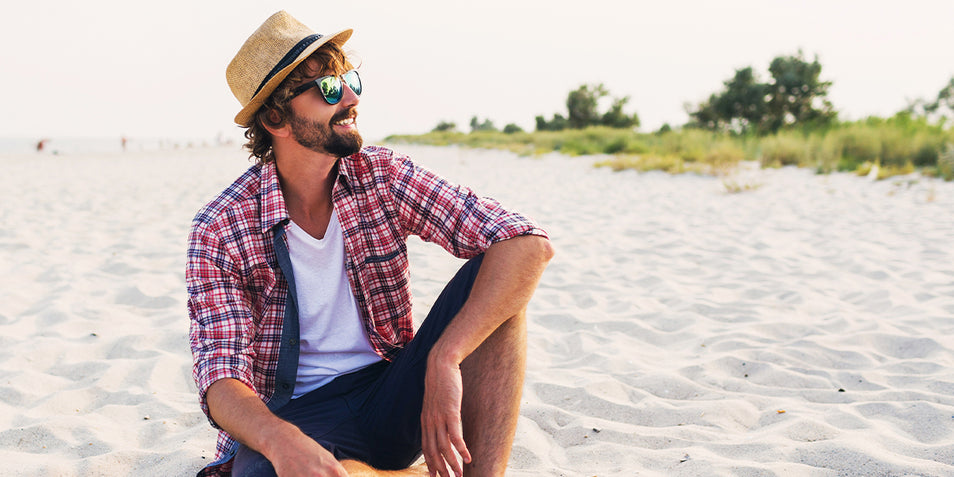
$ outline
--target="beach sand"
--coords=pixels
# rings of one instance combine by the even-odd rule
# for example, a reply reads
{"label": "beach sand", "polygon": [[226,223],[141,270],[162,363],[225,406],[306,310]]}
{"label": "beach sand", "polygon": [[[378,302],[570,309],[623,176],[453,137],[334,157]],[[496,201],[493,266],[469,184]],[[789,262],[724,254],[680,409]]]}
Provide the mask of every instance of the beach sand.
{"label": "beach sand", "polygon": [[[746,170],[731,180],[756,187],[733,195],[718,177],[611,171],[592,167],[593,158],[520,158],[505,152],[400,145],[415,160],[535,218],[550,232],[557,252],[529,309],[529,362],[520,420],[508,475],[592,476],[669,475],[815,476],[954,475],[954,184],[912,176],[875,182],[848,174],[818,175],[800,169]],[[236,147],[168,151],[61,156],[35,154],[0,157],[5,183],[0,198],[0,475],[191,476],[214,456],[214,434],[198,406],[192,377],[183,271],[188,228],[195,211],[249,166],[245,154]],[[461,261],[413,237],[409,246],[416,314],[421,317]]]}

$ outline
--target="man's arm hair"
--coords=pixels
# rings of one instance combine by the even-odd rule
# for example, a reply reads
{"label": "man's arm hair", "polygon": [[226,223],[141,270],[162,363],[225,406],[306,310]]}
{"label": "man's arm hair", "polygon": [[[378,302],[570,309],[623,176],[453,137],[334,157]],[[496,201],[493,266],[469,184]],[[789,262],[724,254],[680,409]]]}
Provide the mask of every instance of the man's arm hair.
{"label": "man's arm hair", "polygon": [[486,252],[469,297],[461,309],[435,344],[429,356],[429,361],[453,362],[457,366],[505,321],[526,308],[548,263],[555,253],[548,239],[532,235],[525,235],[493,244]]}
{"label": "man's arm hair", "polygon": [[548,262],[554,253],[549,241],[542,237],[527,235],[496,243],[490,246],[483,259],[469,297],[435,344],[428,357],[425,379],[425,393],[422,411],[422,448],[430,472],[447,477],[447,463],[457,474],[462,470],[455,452],[461,456],[465,463],[471,463],[471,455],[463,436],[461,408],[463,390],[460,364],[504,323],[511,319],[524,319],[523,314]]}
{"label": "man's arm hair", "polygon": [[207,398],[210,414],[216,423],[242,444],[262,454],[272,463],[279,475],[319,475],[348,476],[347,472],[330,452],[306,435],[296,426],[281,419],[270,411],[265,404],[249,387],[237,379],[225,378],[214,382],[208,389]]}

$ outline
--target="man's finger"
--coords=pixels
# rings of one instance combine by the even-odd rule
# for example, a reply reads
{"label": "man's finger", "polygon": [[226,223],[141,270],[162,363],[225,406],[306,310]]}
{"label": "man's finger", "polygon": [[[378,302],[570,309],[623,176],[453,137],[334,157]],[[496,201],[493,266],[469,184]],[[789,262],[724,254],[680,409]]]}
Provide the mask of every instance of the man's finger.
{"label": "man's finger", "polygon": [[435,446],[439,457],[438,462],[439,471],[442,477],[451,477],[447,469],[449,465],[456,476],[461,476],[460,466],[454,453],[453,448],[446,431],[446,427],[439,425],[433,439],[437,442]]}
{"label": "man's finger", "polygon": [[444,457],[444,452],[443,447],[440,441],[440,432],[435,431],[433,428],[425,429],[422,435],[422,449],[424,450],[425,460],[431,477],[434,477],[435,472],[442,477],[450,477]]}
{"label": "man's finger", "polygon": [[463,437],[463,431],[460,419],[455,419],[450,427],[449,437],[453,445],[463,460],[464,464],[469,464],[472,459]]}
{"label": "man's finger", "polygon": [[[449,464],[455,475],[458,477],[462,476],[462,470],[461,465],[454,451],[454,446],[449,435],[445,432],[440,435],[440,451],[443,457],[443,461]],[[446,464],[444,467],[446,470]]]}
{"label": "man's finger", "polygon": [[425,427],[422,434],[422,448],[425,459],[425,463],[428,469],[429,477],[435,477],[438,471],[438,467],[437,463],[440,459],[438,458],[430,431]]}

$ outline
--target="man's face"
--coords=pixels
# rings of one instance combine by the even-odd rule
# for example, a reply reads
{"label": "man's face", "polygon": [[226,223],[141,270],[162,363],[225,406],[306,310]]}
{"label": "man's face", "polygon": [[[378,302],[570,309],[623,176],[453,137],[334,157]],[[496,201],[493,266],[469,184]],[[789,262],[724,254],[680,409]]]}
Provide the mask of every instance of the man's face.
{"label": "man's face", "polygon": [[359,152],[363,142],[356,125],[358,97],[351,89],[343,84],[343,93],[341,101],[334,105],[328,104],[323,98],[318,88],[312,88],[292,100],[289,122],[293,136],[300,145],[316,152],[329,154],[340,158]]}

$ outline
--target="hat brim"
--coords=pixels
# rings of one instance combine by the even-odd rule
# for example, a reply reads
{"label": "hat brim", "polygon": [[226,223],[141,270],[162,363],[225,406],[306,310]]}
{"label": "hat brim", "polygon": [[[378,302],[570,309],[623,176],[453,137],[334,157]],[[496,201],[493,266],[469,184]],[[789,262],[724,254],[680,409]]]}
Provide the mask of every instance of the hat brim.
{"label": "hat brim", "polygon": [[240,125],[246,127],[250,125],[255,114],[265,101],[274,91],[283,80],[303,61],[323,45],[329,42],[333,43],[341,48],[351,36],[353,31],[352,29],[346,29],[333,34],[325,36],[314,42],[302,51],[294,61],[274,75],[250,100],[235,117],[235,122]]}

